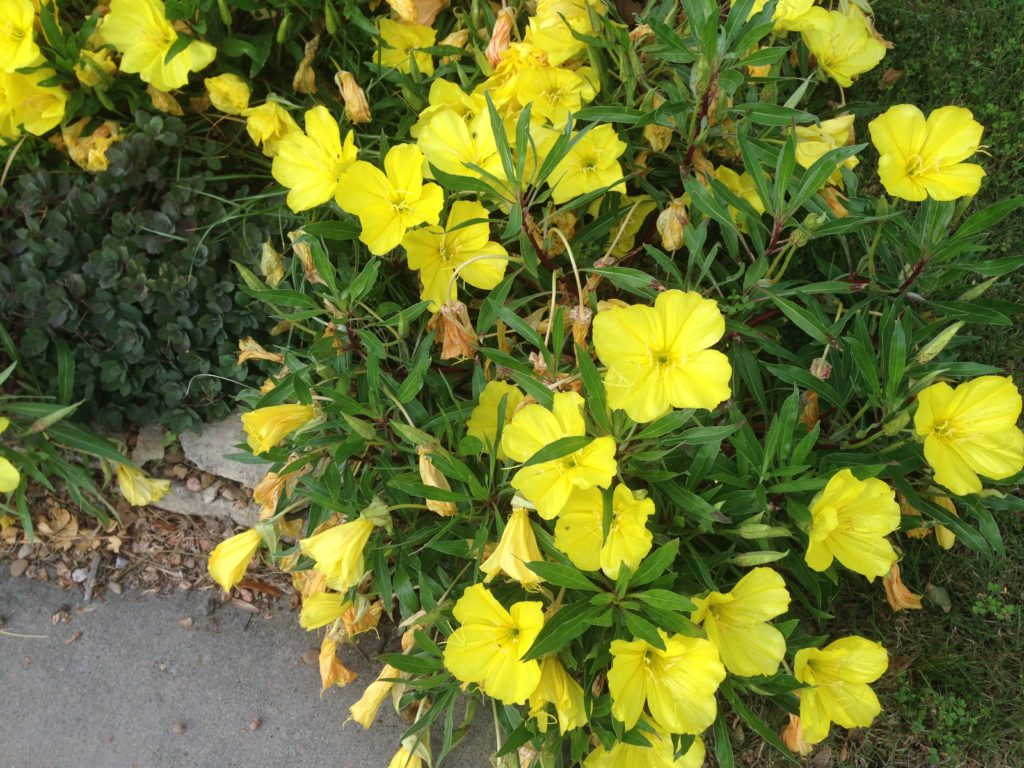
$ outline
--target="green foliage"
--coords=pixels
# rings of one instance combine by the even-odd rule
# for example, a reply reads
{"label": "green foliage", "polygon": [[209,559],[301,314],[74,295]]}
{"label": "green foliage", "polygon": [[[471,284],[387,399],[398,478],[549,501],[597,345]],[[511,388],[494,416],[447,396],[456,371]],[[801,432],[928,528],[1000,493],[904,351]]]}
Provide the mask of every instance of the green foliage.
{"label": "green foliage", "polygon": [[0,263],[0,318],[16,349],[7,352],[20,363],[18,377],[37,392],[52,393],[51,383],[66,375],[71,385],[61,393],[62,401],[83,400],[77,416],[118,427],[124,419],[138,423],[159,420],[177,431],[226,414],[230,406],[224,394],[235,391],[231,381],[246,383],[248,373],[235,363],[237,340],[261,326],[261,314],[239,288],[231,260],[251,261],[266,236],[267,221],[237,220],[236,205],[224,198],[245,195],[244,182],[220,176],[219,146],[187,137],[182,120],[139,112],[136,132],[109,149],[110,170],[101,174],[65,174],[40,168],[14,176],[0,193],[1,231],[6,256]]}

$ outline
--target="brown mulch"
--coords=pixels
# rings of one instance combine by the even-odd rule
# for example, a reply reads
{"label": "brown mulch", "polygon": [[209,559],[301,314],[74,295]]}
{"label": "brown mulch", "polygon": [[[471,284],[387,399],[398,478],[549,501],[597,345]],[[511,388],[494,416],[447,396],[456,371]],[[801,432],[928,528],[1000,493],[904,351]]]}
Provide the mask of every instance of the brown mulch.
{"label": "brown mulch", "polygon": [[108,593],[116,595],[128,590],[143,594],[163,594],[191,590],[221,592],[223,598],[254,613],[269,609],[275,599],[289,595],[293,604],[298,604],[288,576],[256,560],[243,581],[228,598],[206,573],[207,554],[221,541],[237,531],[233,521],[182,516],[151,508],[134,508],[119,497],[110,500],[119,517],[105,527],[66,499],[38,488],[30,490],[35,537],[32,542],[17,524],[0,525],[0,566],[15,576],[59,584],[62,588],[79,590],[88,601]]}

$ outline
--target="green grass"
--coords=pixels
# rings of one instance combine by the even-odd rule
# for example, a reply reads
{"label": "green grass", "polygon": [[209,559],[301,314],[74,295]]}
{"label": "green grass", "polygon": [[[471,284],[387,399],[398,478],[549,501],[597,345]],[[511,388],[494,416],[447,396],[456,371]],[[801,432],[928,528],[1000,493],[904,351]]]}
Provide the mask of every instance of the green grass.
{"label": "green grass", "polygon": [[[1020,63],[1024,54],[1024,2],[1017,0],[878,0],[874,5],[879,28],[894,45],[879,68],[865,76],[852,93],[855,98],[876,101],[885,106],[898,103],[914,103],[926,112],[948,104],[968,107],[985,127],[984,141],[987,155],[979,158],[988,175],[977,200],[980,205],[1024,193],[1024,81]],[[1004,366],[1010,373],[1024,373],[1024,334],[1019,323],[978,340],[978,361]],[[990,258],[1024,253],[1024,215],[1017,213],[1003,223],[999,238],[994,242]],[[1021,296],[1022,276],[1013,274],[989,290],[993,298],[1015,301]],[[889,85],[885,81],[886,73],[895,70],[903,73]]]}
{"label": "green grass", "polygon": [[[885,710],[872,728],[848,734],[837,728],[827,747],[830,753],[810,763],[838,768],[921,768],[932,766],[1002,768],[1024,764],[1024,706],[1021,702],[1024,671],[1024,522],[1020,517],[1000,519],[1007,550],[1006,559],[991,561],[958,546],[944,553],[931,538],[917,541],[901,537],[903,579],[912,590],[926,595],[924,611],[891,612],[880,583],[867,587],[862,580],[847,578],[833,609],[836,618],[828,628],[833,637],[856,632],[880,641],[891,651],[891,670],[876,686]],[[1024,81],[1019,64],[1024,53],[1024,2],[1018,0],[880,0],[875,5],[879,28],[894,45],[881,66],[853,90],[850,97],[882,104],[915,103],[926,112],[947,104],[967,106],[985,126],[986,155],[980,158],[988,173],[977,204],[986,204],[1024,192]],[[1005,367],[1019,379],[1024,370],[1024,337],[1019,322],[1009,329],[984,329],[976,344],[976,360]],[[1009,218],[993,245],[992,257],[1024,253],[1024,215]],[[1011,275],[990,290],[993,297],[1017,302],[1024,287],[1024,275]],[[932,587],[946,591],[948,612],[927,595]],[[903,72],[888,85],[883,79],[888,69]],[[783,761],[771,758],[770,765],[783,765]]]}

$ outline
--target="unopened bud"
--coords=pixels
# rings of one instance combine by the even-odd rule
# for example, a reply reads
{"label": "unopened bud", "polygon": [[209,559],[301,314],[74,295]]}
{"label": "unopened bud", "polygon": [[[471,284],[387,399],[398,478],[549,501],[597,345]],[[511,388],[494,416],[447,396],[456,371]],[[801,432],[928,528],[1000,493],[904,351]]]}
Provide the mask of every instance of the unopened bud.
{"label": "unopened bud", "polygon": [[828,381],[832,372],[832,366],[828,363],[826,359],[822,357],[823,358],[817,358],[812,362],[809,370],[812,375],[822,381]]}
{"label": "unopened bud", "polygon": [[657,230],[661,238],[663,247],[668,251],[673,252],[679,249],[684,243],[684,236],[685,228],[688,222],[688,211],[683,198],[675,198],[669,204],[659,215],[656,224]]}
{"label": "unopened bud", "polygon": [[372,115],[364,91],[357,83],[352,73],[344,70],[339,70],[335,76],[335,82],[340,91],[345,107],[345,113],[348,120],[354,124],[366,123],[372,121]]}
{"label": "unopened bud", "polygon": [[894,436],[902,431],[910,421],[910,415],[908,411],[904,410],[883,425],[882,432],[887,436]]}
{"label": "unopened bud", "polygon": [[738,532],[743,539],[754,540],[779,537],[787,537],[791,535],[790,530],[784,527],[775,526],[759,523],[744,523],[738,527]]}
{"label": "unopened bud", "polygon": [[789,550],[783,552],[775,551],[765,551],[742,553],[731,558],[729,561],[742,567],[752,567],[762,565],[780,560],[788,556]]}
{"label": "unopened bud", "polygon": [[509,47],[515,19],[515,12],[509,8],[502,8],[497,15],[491,38],[486,50],[486,56],[492,67],[497,67],[501,60],[502,55]]}
{"label": "unopened bud", "polygon": [[389,527],[391,522],[391,517],[387,506],[381,499],[374,497],[370,504],[360,512],[360,517],[371,522],[378,527]]}
{"label": "unopened bud", "polygon": [[916,356],[916,362],[923,365],[932,361],[948,344],[955,336],[964,325],[964,321],[957,321],[942,331],[931,341],[920,350]]}

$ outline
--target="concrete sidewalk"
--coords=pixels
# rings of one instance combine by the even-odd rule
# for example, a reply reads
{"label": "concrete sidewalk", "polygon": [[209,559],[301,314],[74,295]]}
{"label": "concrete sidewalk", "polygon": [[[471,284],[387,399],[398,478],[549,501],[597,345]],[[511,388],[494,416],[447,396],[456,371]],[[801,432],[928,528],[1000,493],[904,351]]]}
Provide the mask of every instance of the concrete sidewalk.
{"label": "concrete sidewalk", "polygon": [[[300,629],[296,616],[283,609],[268,619],[219,602],[213,593],[179,594],[170,597],[108,596],[83,607],[80,593],[9,575],[5,563],[0,580],[0,768],[279,768],[386,768],[405,727],[386,705],[373,728],[365,732],[353,722],[342,728],[348,709],[381,666],[350,647],[342,651],[342,662],[359,673],[360,680],[346,688],[329,690],[321,701],[318,666],[302,663],[303,651],[319,644],[317,637]],[[492,725],[481,721],[443,764],[452,768],[486,768],[495,747]],[[70,606],[70,622],[52,623],[52,616]],[[45,638],[14,637],[34,634]]]}

